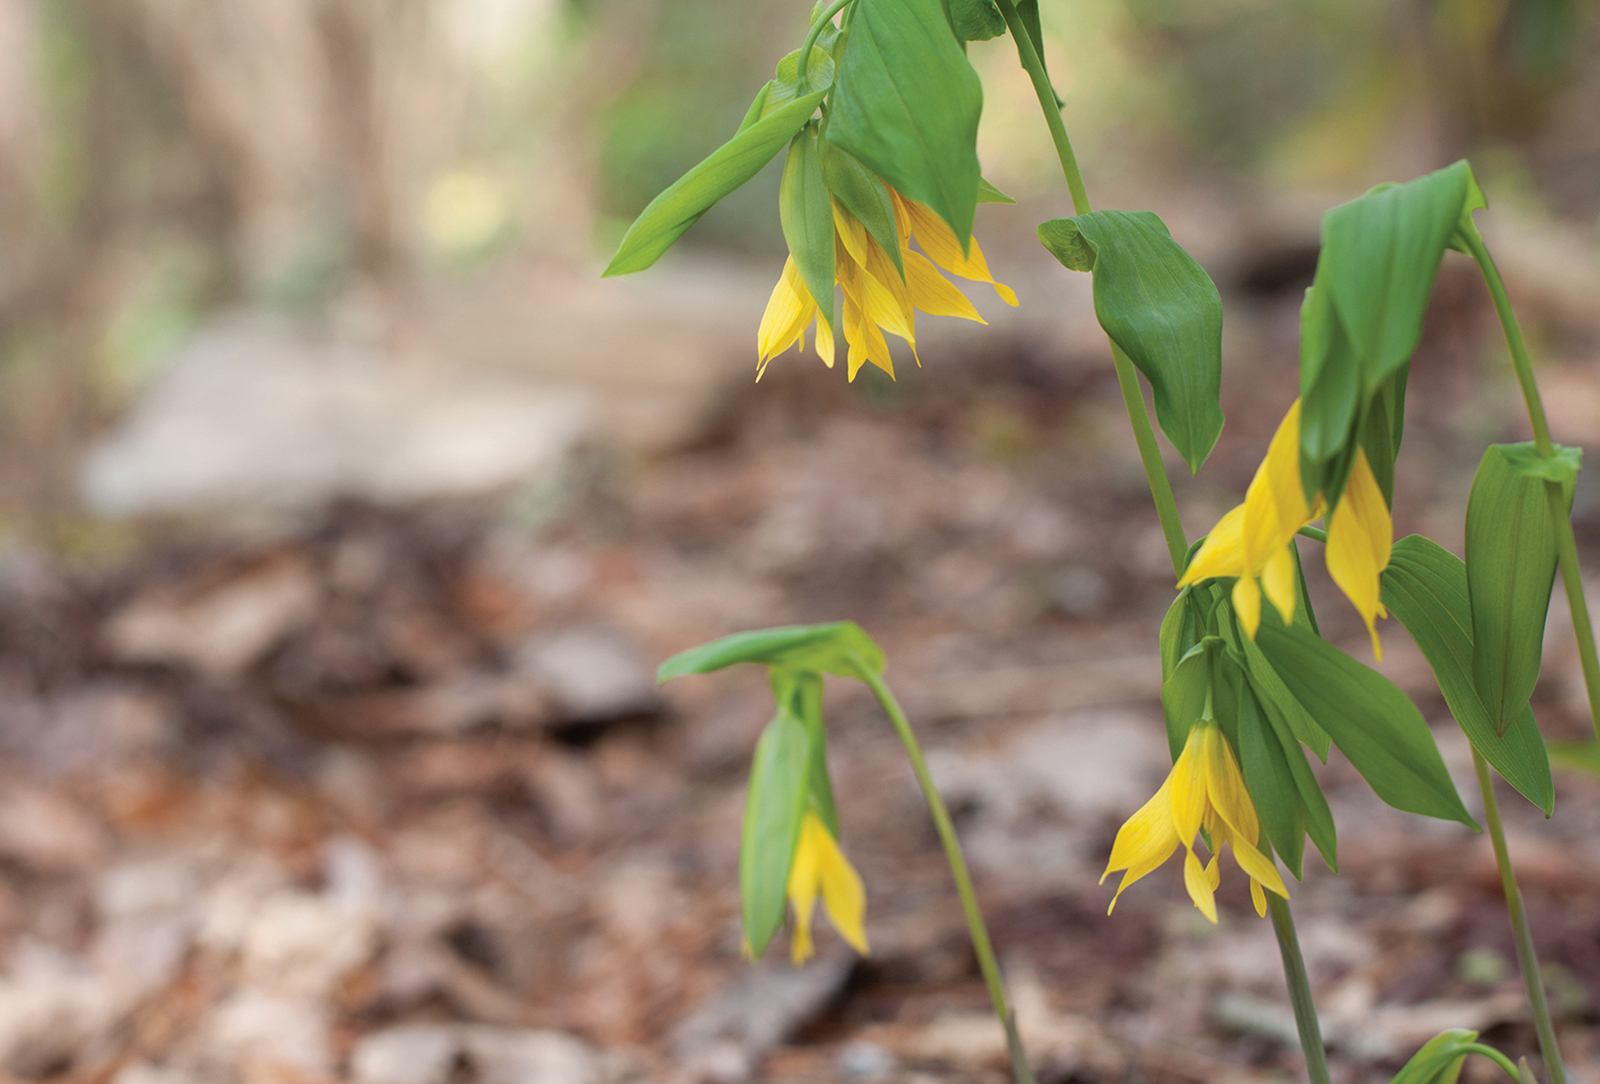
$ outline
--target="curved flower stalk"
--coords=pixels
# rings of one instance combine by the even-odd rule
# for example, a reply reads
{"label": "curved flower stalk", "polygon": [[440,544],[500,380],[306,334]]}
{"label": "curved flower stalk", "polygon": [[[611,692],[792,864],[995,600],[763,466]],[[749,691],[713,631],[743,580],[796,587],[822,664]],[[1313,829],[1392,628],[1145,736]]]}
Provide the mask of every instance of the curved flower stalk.
{"label": "curved flower stalk", "polygon": [[[894,378],[893,364],[884,332],[896,335],[911,345],[915,357],[915,311],[987,323],[972,304],[940,271],[993,285],[998,295],[1011,306],[1019,304],[1014,290],[994,279],[975,237],[967,254],[949,226],[932,211],[890,189],[902,273],[868,229],[836,200],[832,200],[835,248],[835,281],[843,295],[843,329],[848,348],[848,378],[853,382],[862,365],[869,361]],[[831,369],[836,358],[833,328],[820,312],[791,254],[770,297],[758,331],[758,381],[772,358],[798,343],[803,352],[806,328],[816,321],[815,351]],[[923,251],[909,247],[914,237]]]}
{"label": "curved flower stalk", "polygon": [[1364,451],[1358,448],[1345,490],[1330,516],[1321,493],[1310,503],[1303,493],[1299,459],[1301,402],[1297,398],[1283,419],[1242,503],[1223,516],[1178,581],[1179,588],[1211,578],[1236,577],[1230,598],[1246,632],[1254,640],[1260,622],[1262,590],[1286,623],[1292,622],[1299,595],[1298,577],[1291,545],[1296,533],[1319,518],[1329,518],[1325,559],[1331,577],[1360,613],[1372,638],[1375,656],[1381,661],[1382,651],[1375,620],[1389,615],[1380,599],[1380,575],[1389,563],[1393,532],[1389,510]]}
{"label": "curved flower stalk", "polygon": [[[1220,882],[1219,856],[1225,842],[1250,879],[1252,898],[1258,915],[1267,915],[1266,889],[1287,900],[1289,892],[1274,862],[1257,848],[1261,826],[1232,749],[1217,723],[1207,716],[1193,726],[1175,766],[1155,795],[1120,828],[1101,884],[1113,871],[1126,870],[1108,909],[1108,915],[1125,889],[1163,864],[1180,847],[1185,848],[1184,871],[1185,886],[1196,907],[1213,923],[1218,921],[1214,893]],[[1211,859],[1203,868],[1194,850],[1195,837],[1204,827],[1212,847]]]}

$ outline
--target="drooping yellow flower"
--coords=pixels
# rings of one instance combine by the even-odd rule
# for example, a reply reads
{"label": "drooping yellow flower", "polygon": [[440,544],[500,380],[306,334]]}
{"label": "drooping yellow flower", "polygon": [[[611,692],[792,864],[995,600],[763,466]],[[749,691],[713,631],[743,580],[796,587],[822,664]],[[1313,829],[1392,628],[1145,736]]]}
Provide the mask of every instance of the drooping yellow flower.
{"label": "drooping yellow flower", "polygon": [[864,956],[869,951],[864,930],[865,894],[861,879],[841,850],[821,818],[809,809],[803,817],[799,841],[789,877],[788,895],[795,912],[795,925],[792,946],[792,960],[797,966],[815,954],[810,930],[813,913],[819,893],[832,925],[848,943]]}
{"label": "drooping yellow flower", "polygon": [[[1195,906],[1212,922],[1217,922],[1214,892],[1220,882],[1219,853],[1225,842],[1250,878],[1252,898],[1258,914],[1266,915],[1265,888],[1288,900],[1289,893],[1274,863],[1255,846],[1260,834],[1259,821],[1234,755],[1219,726],[1208,718],[1192,727],[1183,750],[1158,792],[1120,828],[1101,884],[1113,871],[1126,871],[1108,910],[1109,915],[1122,891],[1163,864],[1179,846],[1185,848],[1184,883]],[[1203,868],[1194,850],[1194,840],[1204,826],[1213,848],[1210,860]]]}
{"label": "drooping yellow flower", "polygon": [[[1321,494],[1308,505],[1303,492],[1299,465],[1300,405],[1298,398],[1283,419],[1248,489],[1244,503],[1229,511],[1217,524],[1179,581],[1179,587],[1216,577],[1236,577],[1230,598],[1247,634],[1253,639],[1259,627],[1262,589],[1286,624],[1292,621],[1299,593],[1291,544],[1296,532],[1326,514],[1326,503]],[[1376,658],[1383,658],[1375,620],[1389,615],[1380,600],[1380,575],[1389,562],[1393,520],[1364,451],[1359,448],[1343,493],[1329,520],[1325,557],[1331,577],[1360,613],[1372,638]]]}
{"label": "drooping yellow flower", "polygon": [[[891,190],[903,276],[870,232],[836,200],[832,202],[835,231],[835,280],[843,296],[843,330],[848,349],[848,378],[853,381],[862,365],[869,361],[893,377],[893,365],[884,331],[905,339],[915,351],[914,311],[985,322],[972,304],[940,271],[991,284],[1007,304],[1018,305],[1014,291],[993,279],[977,240],[972,238],[969,253],[963,253],[960,241],[946,223],[928,208]],[[770,359],[797,343],[803,351],[806,328],[816,320],[816,352],[830,368],[834,365],[835,345],[832,327],[818,318],[819,311],[791,255],[770,297],[758,333],[758,380]],[[910,248],[913,237],[924,251]]]}

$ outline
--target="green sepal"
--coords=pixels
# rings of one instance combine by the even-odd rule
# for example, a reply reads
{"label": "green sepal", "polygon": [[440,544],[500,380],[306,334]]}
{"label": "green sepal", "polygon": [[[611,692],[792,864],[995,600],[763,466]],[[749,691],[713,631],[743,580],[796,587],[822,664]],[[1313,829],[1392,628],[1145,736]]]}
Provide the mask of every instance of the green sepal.
{"label": "green sepal", "polygon": [[1383,801],[1399,810],[1460,822],[1476,830],[1477,825],[1462,803],[1424,719],[1408,697],[1384,677],[1304,629],[1284,627],[1271,607],[1264,606],[1256,643],[1292,695],[1329,736]]}
{"label": "green sepal", "polygon": [[[777,108],[741,131],[655,198],[629,228],[604,275],[610,276],[639,272],[651,266],[708,208],[755,176],[809,120],[827,92],[817,91]],[[768,105],[778,87],[764,89]]]}
{"label": "green sepal", "polygon": [[1017,201],[980,176],[979,180],[978,203],[998,203],[1015,205]]}
{"label": "green sepal", "polygon": [[1549,759],[1530,706],[1526,704],[1502,734],[1482,702],[1472,678],[1473,632],[1466,563],[1422,535],[1410,535],[1393,544],[1390,561],[1381,578],[1383,604],[1412,637],[1430,665],[1450,711],[1475,749],[1520,793],[1550,817],[1553,809],[1554,794]]}
{"label": "green sepal", "polygon": [[1005,21],[993,0],[949,0],[952,30],[961,42],[989,40],[1005,34],[1007,29]]}
{"label": "green sepal", "polygon": [[1069,269],[1092,272],[1096,315],[1107,335],[1134,363],[1150,383],[1160,426],[1194,474],[1209,455],[1224,425],[1220,397],[1222,305],[1217,288],[1203,269],[1171,236],[1162,220],[1152,212],[1103,211],[1048,221],[1038,226],[1039,241]]}
{"label": "green sepal", "polygon": [[809,126],[800,131],[791,141],[780,184],[780,219],[786,242],[807,290],[819,308],[822,320],[831,326],[834,321],[835,241],[831,198],[825,185],[812,132]]}
{"label": "green sepal", "polygon": [[1490,445],[1482,459],[1469,496],[1466,529],[1466,575],[1472,623],[1472,677],[1487,712],[1502,735],[1528,702],[1539,675],[1545,622],[1557,566],[1557,538],[1545,490],[1552,481],[1561,484],[1565,497],[1563,508],[1570,509],[1577,466],[1577,449],[1563,449],[1561,454],[1545,461],[1533,453],[1532,445]]}
{"label": "green sepal", "polygon": [[848,47],[844,53],[830,105],[829,137],[905,197],[921,202],[947,222],[965,249],[969,248],[980,177],[976,148],[977,125],[982,108],[982,85],[951,30],[941,0],[856,0]]}
{"label": "green sepal", "polygon": [[788,883],[808,797],[812,750],[811,736],[804,722],[781,707],[760,738],[754,755],[746,799],[740,851],[740,895],[745,942],[753,958],[759,958],[784,920]]}
{"label": "green sepal", "polygon": [[676,654],[661,664],[657,672],[658,684],[686,674],[707,673],[740,663],[754,663],[826,672],[849,677],[858,677],[857,663],[876,673],[881,673],[885,660],[882,650],[852,621],[843,621],[823,624],[781,627],[736,633]]}
{"label": "green sepal", "polygon": [[1423,1045],[1391,1080],[1390,1084],[1455,1084],[1461,1072],[1465,1058],[1470,1051],[1463,1048],[1477,1040],[1478,1032],[1467,1029],[1449,1029]]}
{"label": "green sepal", "polygon": [[826,127],[817,144],[820,167],[827,189],[847,212],[860,221],[904,278],[904,271],[893,202],[888,189],[883,182],[851,155],[829,140]]}

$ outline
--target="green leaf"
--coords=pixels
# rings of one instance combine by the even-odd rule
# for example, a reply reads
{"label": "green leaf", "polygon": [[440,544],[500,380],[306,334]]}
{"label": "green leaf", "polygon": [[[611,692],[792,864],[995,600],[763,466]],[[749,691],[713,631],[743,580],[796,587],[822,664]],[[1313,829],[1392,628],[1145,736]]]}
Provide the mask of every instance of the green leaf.
{"label": "green leaf", "polygon": [[767,726],[756,746],[746,800],[740,854],[740,894],[745,939],[753,957],[760,957],[784,918],[788,882],[808,794],[811,742],[806,726],[789,712],[781,710]]}
{"label": "green leaf", "polygon": [[1004,19],[993,0],[949,0],[952,27],[957,38],[963,42],[989,40],[1004,34],[1007,28]]}
{"label": "green leaf", "polygon": [[1600,741],[1589,739],[1552,742],[1548,743],[1548,751],[1551,758],[1562,766],[1600,775]]}
{"label": "green leaf", "polygon": [[807,790],[810,807],[817,812],[836,840],[840,837],[840,828],[826,760],[826,729],[822,711],[823,678],[817,671],[773,667],[770,674],[774,696],[782,712],[797,718],[806,728],[810,741],[810,760],[807,776]]}
{"label": "green leaf", "polygon": [[1016,200],[1003,192],[985,179],[980,176],[978,198],[978,203],[991,203],[1016,204]]}
{"label": "green leaf", "polygon": [[1386,503],[1393,506],[1394,471],[1403,435],[1405,402],[1409,371],[1408,361],[1398,368],[1369,400],[1361,432],[1360,442]]}
{"label": "green leaf", "polygon": [[747,127],[657,196],[631,225],[604,275],[609,276],[632,273],[647,269],[711,206],[755,176],[805,125],[826,94],[820,90],[783,106]]}
{"label": "green leaf", "polygon": [[1194,724],[1209,713],[1214,676],[1213,659],[1223,642],[1217,637],[1206,637],[1187,652],[1162,685],[1161,696],[1172,758],[1175,762],[1181,753]]}
{"label": "green leaf", "polygon": [[1423,1046],[1391,1080],[1391,1084],[1454,1084],[1459,1076],[1465,1058],[1470,1051],[1463,1048],[1477,1040],[1478,1032],[1466,1029],[1452,1029],[1441,1033]]}
{"label": "green leaf", "polygon": [[763,116],[805,95],[830,89],[835,79],[836,67],[832,56],[820,39],[813,46],[803,86],[799,82],[798,65],[800,50],[794,50],[779,61],[763,109]]}
{"label": "green leaf", "polygon": [[1222,307],[1218,291],[1206,272],[1173,239],[1161,219],[1152,212],[1103,211],[1045,222],[1038,227],[1039,240],[1065,265],[1074,270],[1092,270],[1096,315],[1104,330],[1140,370],[1152,386],[1158,422],[1194,474],[1213,448],[1223,424],[1220,393]]}
{"label": "green leaf", "polygon": [[1340,494],[1353,461],[1351,438],[1363,402],[1361,365],[1333,308],[1324,266],[1320,261],[1316,279],[1307,293],[1301,309],[1301,470],[1304,489],[1309,501],[1317,492]]}
{"label": "green leaf", "polygon": [[1161,624],[1159,634],[1159,649],[1164,683],[1171,676],[1178,663],[1203,634],[1195,608],[1192,587],[1185,587],[1171,605]]}
{"label": "green leaf", "polygon": [[809,128],[804,128],[791,141],[780,185],[780,218],[786,242],[807,289],[821,311],[821,318],[831,326],[834,320],[835,240],[831,198],[824,182],[814,139]]}
{"label": "green leaf", "polygon": [[[1481,461],[1469,499],[1466,528],[1466,573],[1472,621],[1472,677],[1483,702],[1501,734],[1527,704],[1539,675],[1545,621],[1557,565],[1557,539],[1545,492],[1548,483],[1537,471],[1562,469],[1556,459],[1545,465],[1514,446],[1490,445]],[[1570,507],[1573,474],[1566,474],[1564,507]]]}
{"label": "green leaf", "polygon": [[1473,178],[1465,160],[1402,185],[1382,186],[1357,199],[1333,209],[1324,216],[1319,271],[1325,262],[1331,303],[1345,329],[1355,354],[1361,359],[1366,389],[1370,393],[1411,356],[1419,339],[1427,302],[1445,249],[1460,220]]}
{"label": "green leaf", "polygon": [[659,666],[657,674],[658,684],[688,674],[707,673],[745,662],[821,671],[851,677],[857,676],[856,664],[858,660],[872,671],[881,672],[885,662],[883,652],[853,621],[802,626],[790,626],[736,633],[674,655]]}
{"label": "green leaf", "polygon": [[862,223],[870,235],[890,258],[903,278],[904,272],[892,199],[885,184],[852,156],[829,140],[826,125],[822,137],[818,141],[819,160],[825,183],[829,191],[848,212]]}
{"label": "green leaf", "polygon": [[982,108],[982,86],[951,30],[940,0],[856,0],[850,35],[830,104],[829,137],[906,197],[926,205],[948,223],[965,248],[970,240],[980,176],[976,148],[977,125]]}
{"label": "green leaf", "polygon": [[1284,628],[1270,607],[1265,607],[1256,643],[1294,697],[1327,733],[1382,800],[1396,809],[1477,826],[1461,802],[1424,719],[1409,698],[1383,676],[1357,662],[1332,645],[1300,628]]}
{"label": "green leaf", "polygon": [[1255,641],[1241,636],[1245,668],[1256,691],[1275,723],[1283,728],[1299,743],[1311,748],[1321,762],[1326,763],[1332,743],[1331,736],[1323,729],[1294,695]]}
{"label": "green leaf", "polygon": [[1450,711],[1472,744],[1518,792],[1550,816],[1554,797],[1549,760],[1530,706],[1525,705],[1502,734],[1485,707],[1472,678],[1473,632],[1466,564],[1424,535],[1410,535],[1394,543],[1389,564],[1381,576],[1383,604],[1408,631],[1430,665]]}
{"label": "green leaf", "polygon": [[[1246,685],[1238,699],[1237,743],[1241,768],[1249,795],[1265,832],[1273,847],[1295,877],[1301,880],[1305,832],[1299,795],[1285,752],[1254,693]],[[1296,744],[1292,753],[1305,759]]]}
{"label": "green leaf", "polygon": [[740,124],[736,130],[736,134],[743,132],[765,116],[765,103],[775,84],[769,80],[757,93]]}

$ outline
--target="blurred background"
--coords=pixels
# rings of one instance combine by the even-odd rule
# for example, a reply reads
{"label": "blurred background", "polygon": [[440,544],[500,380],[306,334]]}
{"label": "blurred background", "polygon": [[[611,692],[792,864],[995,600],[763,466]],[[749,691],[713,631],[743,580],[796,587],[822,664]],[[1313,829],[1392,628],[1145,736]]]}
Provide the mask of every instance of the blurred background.
{"label": "blurred background", "polygon": [[[1126,896],[1111,919],[1097,878],[1116,829],[1165,774],[1154,635],[1173,588],[1088,289],[1033,242],[1037,221],[1070,212],[1031,88],[1005,39],[970,46],[987,96],[979,143],[986,176],[1020,203],[980,208],[977,234],[1020,309],[970,290],[989,327],[928,319],[896,382],[785,354],[754,384],[755,328],[783,261],[775,164],[709,213],[655,269],[622,281],[598,277],[632,215],[730,133],[778,58],[800,44],[810,5],[796,0],[0,0],[0,1079],[165,1084],[358,1081],[364,1084],[1004,1080],[1004,1056],[934,839],[892,734],[858,689],[831,687],[828,705],[845,847],[868,883],[871,957],[860,962],[829,933],[808,968],[740,960],[735,873],[744,769],[770,707],[759,673],[652,684],[653,666],[670,653],[738,628],[854,617],[880,642],[957,815],[1043,1081],[1280,1081],[1301,1072],[1272,938],[1236,877],[1224,877],[1222,924],[1203,923],[1168,868]],[[1478,216],[1533,342],[1556,439],[1593,448],[1600,437],[1600,7],[1587,0],[1042,0],[1047,57],[1096,206],[1155,209],[1218,282],[1226,307],[1223,440],[1199,478],[1176,481],[1191,536],[1236,502],[1296,388],[1297,321],[1324,210],[1367,189],[1470,157],[1491,208]],[[1382,1080],[1444,1026],[1476,1027],[1515,1056],[1534,1050],[1487,842],[1384,810],[1337,756],[1321,773],[1342,832],[1340,877],[1310,859],[1295,902],[1340,1081]],[[1395,520],[1459,550],[1467,489],[1484,443],[1526,435],[1492,309],[1470,263],[1447,255],[1415,364]],[[1551,823],[1507,791],[1507,817],[1576,1081],[1600,1081],[1600,783],[1562,773]],[[1558,598],[1536,707],[1550,737],[1585,734],[1582,682]],[[1464,794],[1471,759],[1414,647],[1391,621],[1383,670],[1424,706]],[[1364,630],[1310,559],[1325,633],[1369,661]],[[1575,517],[1587,568],[1600,575],[1600,489],[1581,479]]]}

